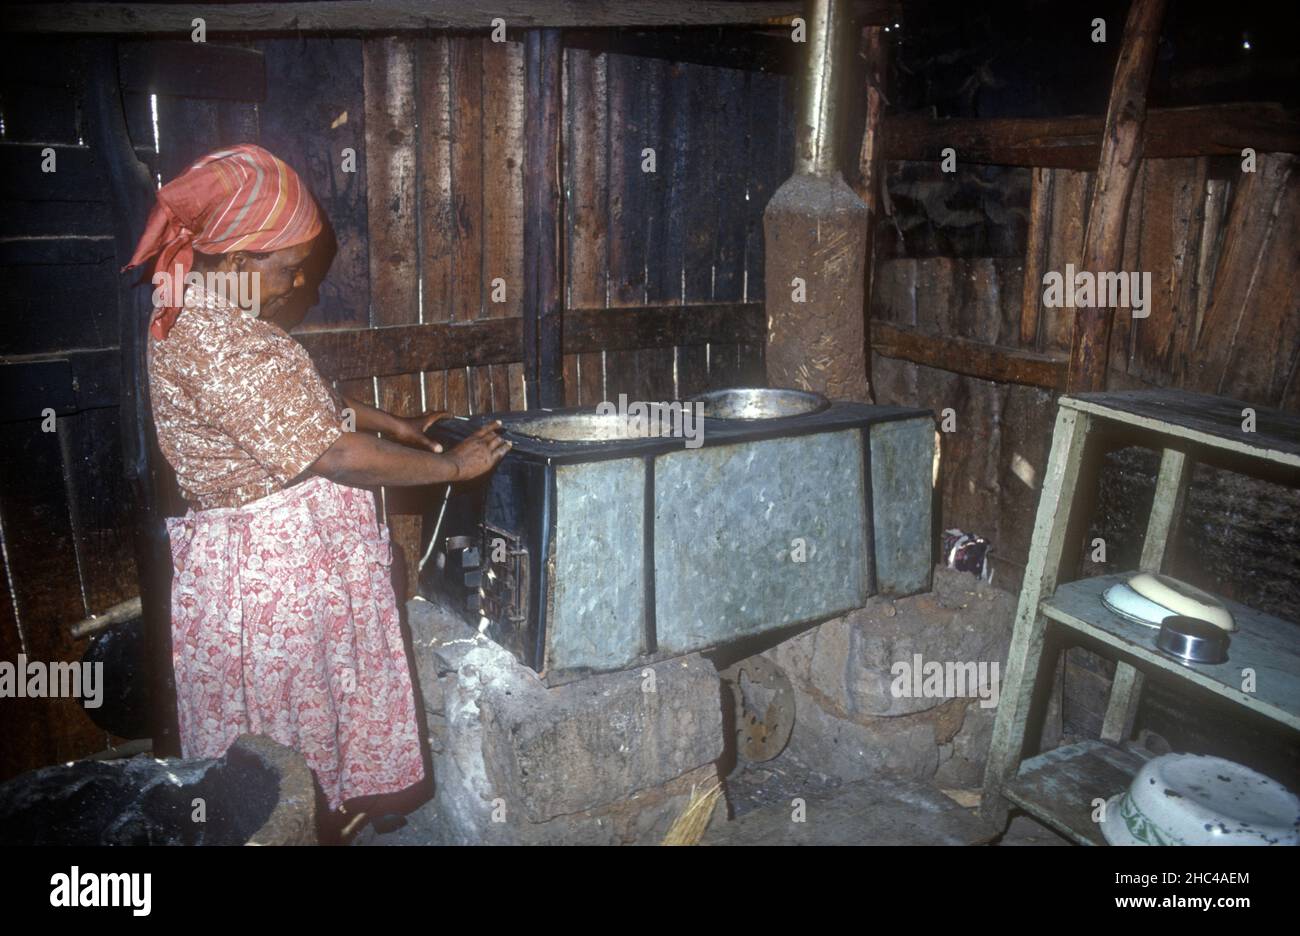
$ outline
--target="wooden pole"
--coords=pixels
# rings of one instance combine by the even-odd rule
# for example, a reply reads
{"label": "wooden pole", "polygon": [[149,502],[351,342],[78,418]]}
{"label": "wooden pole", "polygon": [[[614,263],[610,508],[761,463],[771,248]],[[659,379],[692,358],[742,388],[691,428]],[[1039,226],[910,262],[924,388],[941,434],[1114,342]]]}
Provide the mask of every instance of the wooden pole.
{"label": "wooden pole", "polygon": [[[134,539],[149,667],[154,751],[159,756],[180,755],[171,649],[170,591],[172,571],[171,554],[159,494],[159,478],[146,368],[147,326],[152,311],[148,284],[137,286],[138,270],[119,275],[118,299],[120,318],[122,457],[134,501]],[[118,265],[123,267],[133,254],[136,239],[143,230],[154,189],[146,167],[138,161],[130,142],[119,86],[116,42],[106,39],[93,42],[87,66],[87,114],[90,145],[104,161],[108,171]]]}
{"label": "wooden pole", "polygon": [[881,200],[880,189],[884,185],[881,130],[886,99],[883,91],[887,64],[886,58],[887,48],[883,40],[883,29],[879,26],[865,26],[862,31],[862,52],[867,64],[866,90],[867,108],[865,127],[859,153],[860,184],[856,192],[867,209],[867,219],[863,283],[864,362],[869,400],[874,401],[874,390],[872,386],[872,332],[870,314],[874,251],[874,232],[877,224]]}
{"label": "wooden pole", "polygon": [[[1142,155],[1147,90],[1155,55],[1166,0],[1135,0],[1131,6],[1114,75],[1102,143],[1100,161],[1085,233],[1082,269],[1093,273],[1118,272],[1123,257],[1124,237],[1129,200]],[[1080,308],[1075,318],[1067,390],[1072,393],[1105,390],[1113,307]],[[1065,289],[1073,289],[1074,284],[1066,282]]]}
{"label": "wooden pole", "polygon": [[562,235],[563,211],[561,176],[562,45],[559,29],[529,30],[525,40],[525,68],[528,98],[525,126],[524,204],[525,283],[524,288],[524,363],[528,408],[564,406],[562,323],[563,248]]}

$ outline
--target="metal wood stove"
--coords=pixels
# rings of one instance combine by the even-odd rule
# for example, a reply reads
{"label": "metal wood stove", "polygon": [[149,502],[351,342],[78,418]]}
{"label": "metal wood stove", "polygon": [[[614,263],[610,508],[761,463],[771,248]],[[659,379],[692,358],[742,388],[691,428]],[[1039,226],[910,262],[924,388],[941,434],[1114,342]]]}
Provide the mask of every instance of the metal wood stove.
{"label": "metal wood stove", "polygon": [[448,448],[490,419],[500,419],[514,447],[491,474],[434,497],[424,519],[420,594],[456,608],[525,663],[554,682],[624,668],[816,622],[860,606],[872,593],[906,594],[928,589],[931,575],[931,512],[934,421],[927,410],[828,402],[812,393],[722,390],[704,400],[703,436],[688,448],[680,438],[635,435],[649,428],[619,414],[597,415],[591,409],[494,414],[436,424],[429,433]]}

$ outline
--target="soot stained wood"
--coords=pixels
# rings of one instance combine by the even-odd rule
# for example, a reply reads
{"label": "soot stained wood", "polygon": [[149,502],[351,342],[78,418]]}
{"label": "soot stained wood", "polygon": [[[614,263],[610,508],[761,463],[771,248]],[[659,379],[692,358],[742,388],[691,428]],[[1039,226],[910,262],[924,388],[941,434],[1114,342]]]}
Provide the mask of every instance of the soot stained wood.
{"label": "soot stained wood", "polygon": [[560,189],[562,93],[562,50],[558,29],[528,32],[525,41],[525,65],[529,102],[525,125],[524,207],[525,211],[524,243],[530,245],[525,257],[524,328],[525,339],[524,360],[535,395],[529,393],[529,406],[555,407],[564,404],[562,333],[563,271],[562,195]]}
{"label": "soot stained wood", "polygon": [[[681,303],[688,259],[687,218],[693,213],[683,197],[698,156],[690,134],[688,66],[656,60],[642,62],[642,75],[645,82],[644,121],[653,138],[657,159],[656,172],[642,175],[647,187],[643,215],[639,220],[645,274],[645,304]],[[637,377],[632,398],[642,400],[669,400],[674,398],[674,353],[672,349],[647,349],[637,354]],[[693,201],[697,205],[706,201],[697,194]]]}
{"label": "soot stained wood", "polygon": [[[518,317],[522,314],[524,266],[523,215],[523,166],[526,99],[523,44],[487,42],[482,47],[483,89],[482,182],[483,204],[483,268],[484,316],[488,318]],[[522,368],[518,365],[487,365],[489,384],[485,409],[500,411],[511,410],[512,380],[522,381]],[[494,284],[499,279],[504,286],[504,301],[499,301]],[[522,398],[522,385],[515,393]]]}
{"label": "soot stained wood", "polygon": [[[1095,273],[1120,270],[1129,200],[1142,156],[1147,87],[1154,61],[1165,4],[1164,0],[1136,0],[1129,11],[1112,86],[1100,156],[1096,185],[1090,205],[1084,243],[1082,269]],[[1095,391],[1105,389],[1110,335],[1114,314],[1112,306],[1077,309],[1072,342],[1069,388],[1073,391]]]}
{"label": "soot stained wood", "polygon": [[[606,306],[608,275],[607,265],[609,204],[609,149],[606,71],[609,56],[570,48],[566,52],[565,124],[568,134],[565,144],[566,198],[568,299],[565,307],[596,308]],[[575,355],[576,393],[569,394],[569,373],[566,362],[566,401],[574,405],[593,405],[605,399],[604,351]],[[566,332],[572,327],[566,315]]]}
{"label": "soot stained wood", "polygon": [[[418,84],[418,144],[419,250],[423,305],[422,320],[427,323],[448,322],[451,317],[453,250],[455,234],[453,204],[450,39],[444,35],[417,40]],[[454,375],[444,368],[423,373],[425,400],[427,408],[463,414],[467,411],[464,369]]]}
{"label": "soot stained wood", "polygon": [[[322,38],[305,41],[299,39],[263,40],[257,45],[265,57],[268,84],[266,102],[252,114],[252,125],[226,127],[222,133],[237,141],[252,132],[256,141],[291,165],[302,177],[327,216],[333,233],[322,256],[312,258],[317,265],[330,258],[328,273],[318,283],[313,275],[316,302],[301,326],[308,329],[366,324],[370,299],[369,216],[367,200],[369,162],[367,152],[362,41],[346,38]],[[250,105],[234,103],[243,111]]]}
{"label": "soot stained wood", "polygon": [[[523,320],[510,317],[460,325],[444,323],[384,328],[310,332],[294,335],[313,357],[322,372],[332,379],[350,381],[369,375],[381,376],[443,369],[455,362],[482,365],[523,360]],[[643,348],[670,348],[676,345],[699,345],[722,341],[758,344],[766,337],[761,303],[567,310],[564,348],[567,353],[582,354],[608,349],[610,354]]]}
{"label": "soot stained wood", "polygon": [[[660,155],[663,149],[654,135],[645,125],[642,102],[645,84],[641,77],[644,64],[640,59],[610,53],[607,58],[609,193],[608,248],[609,306],[614,307],[640,306],[645,302],[646,274],[644,263],[644,238],[638,226],[646,216],[647,189],[650,181],[642,170],[643,150],[652,147]],[[613,401],[622,392],[637,398],[636,355],[625,352],[607,352],[605,356],[606,396]]]}
{"label": "soot stained wood", "polygon": [[[418,285],[417,195],[416,110],[417,102],[416,45],[411,39],[397,37],[364,41],[363,45],[368,212],[371,267],[371,324],[378,326],[417,324],[420,320]],[[413,594],[418,576],[419,518],[399,515],[389,508],[385,515],[395,549],[394,587],[403,601]],[[421,411],[420,379],[415,373],[377,379],[377,407],[399,416],[413,416]]]}

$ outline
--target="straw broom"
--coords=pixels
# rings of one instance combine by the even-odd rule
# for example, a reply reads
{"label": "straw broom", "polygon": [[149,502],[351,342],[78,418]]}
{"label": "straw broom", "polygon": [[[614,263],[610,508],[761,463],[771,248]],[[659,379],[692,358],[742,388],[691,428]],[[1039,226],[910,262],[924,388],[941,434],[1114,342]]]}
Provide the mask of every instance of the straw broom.
{"label": "straw broom", "polygon": [[722,786],[720,782],[701,794],[693,785],[690,799],[684,811],[674,820],[661,844],[665,846],[688,845],[697,845],[703,836],[718,800],[722,794]]}

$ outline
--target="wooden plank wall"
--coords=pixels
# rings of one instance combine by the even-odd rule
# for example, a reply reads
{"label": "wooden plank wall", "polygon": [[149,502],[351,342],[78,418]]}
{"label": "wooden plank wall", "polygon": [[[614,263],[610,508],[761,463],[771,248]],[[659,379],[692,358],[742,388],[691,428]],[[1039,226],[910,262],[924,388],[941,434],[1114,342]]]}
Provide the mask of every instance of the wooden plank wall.
{"label": "wooden plank wall", "polygon": [[[19,653],[43,662],[79,660],[87,642],[71,640],[65,625],[137,594],[119,436],[116,359],[117,317],[111,217],[108,211],[106,178],[83,141],[82,95],[75,71],[67,68],[67,44],[29,41],[4,45],[0,98],[3,120],[0,165],[0,288],[5,296],[5,326],[0,332],[0,359],[23,364],[0,364],[4,415],[0,428],[0,659],[16,664]],[[57,762],[104,747],[112,738],[92,723],[78,699],[0,699],[0,780],[30,766]],[[41,151],[48,146],[56,152],[55,172],[41,173]],[[47,407],[58,413],[52,432],[43,431],[41,412]]]}
{"label": "wooden plank wall", "polygon": [[[1246,174],[1235,157],[1144,160],[1131,200],[1124,249],[1124,269],[1151,272],[1150,315],[1139,320],[1118,309],[1112,334],[1109,385],[1113,389],[1174,386],[1294,411],[1300,408],[1300,254],[1295,243],[1300,221],[1300,159],[1283,154],[1259,154],[1256,172]],[[891,219],[885,218],[884,246],[877,251],[872,317],[941,334],[1069,356],[1072,310],[1044,308],[1042,275],[1079,262],[1093,173],[1062,169],[1004,170],[1029,174],[1029,191],[1005,213],[982,211],[1002,225],[1021,211],[1027,224],[1022,253],[989,242],[988,256],[936,256],[952,244],[937,244],[907,228],[891,239]],[[942,435],[941,497],[943,525],[983,534],[994,543],[995,585],[1017,591],[1028,549],[1054,419],[1054,395],[1042,389],[980,380],[874,354],[875,400],[955,410],[957,431]],[[1182,523],[1184,545],[1173,549],[1174,572],[1208,578],[1200,584],[1286,615],[1295,613],[1272,583],[1295,578],[1294,551],[1277,545],[1289,541],[1288,503],[1300,508],[1300,493],[1198,468]],[[1155,457],[1122,452],[1108,459],[1100,481],[1103,498],[1092,534],[1105,532],[1112,565],[1085,567],[1085,574],[1100,574],[1134,564],[1152,488]],[[1104,712],[1113,664],[1079,648],[1072,648],[1065,663],[1066,720],[1075,731],[1095,735]],[[893,166],[895,202],[916,196],[915,173],[938,173],[937,165],[909,164],[909,172]],[[969,193],[980,185],[966,184],[946,193],[945,203],[969,208]],[[908,207],[892,225],[914,224],[916,212]],[[1241,583],[1240,556],[1251,554],[1247,583]],[[1236,564],[1236,575],[1218,573]]]}
{"label": "wooden plank wall", "polygon": [[[761,237],[752,245],[751,228],[761,224],[761,208],[784,172],[775,133],[758,148],[750,146],[750,127],[774,126],[788,102],[778,76],[572,49],[565,52],[565,293],[570,309],[761,300]],[[370,326],[522,316],[524,119],[526,107],[522,43],[454,37],[363,39],[366,188],[370,253]],[[761,347],[722,345],[567,355],[564,364],[566,405],[589,405],[627,393],[631,399],[672,399],[711,387],[762,382]],[[379,405],[405,416],[436,408],[463,415],[525,408],[528,393],[518,363],[378,379]],[[420,496],[390,494],[383,499],[412,583],[419,533]],[[643,171],[646,149],[654,150],[654,171]],[[320,320],[332,326],[344,320],[337,312]],[[367,393],[355,380],[347,391]]]}
{"label": "wooden plank wall", "polygon": [[[1300,284],[1294,234],[1300,219],[1300,184],[1293,155],[1260,154],[1256,173],[1242,173],[1236,158],[1146,159],[1135,187],[1126,235],[1124,268],[1153,274],[1149,318],[1135,319],[1123,308],[1115,316],[1110,359],[1111,389],[1177,386],[1292,410],[1300,408]],[[1028,227],[1020,256],[991,242],[987,255],[937,256],[934,242],[905,231],[877,249],[871,317],[932,332],[1061,355],[1069,353],[1072,309],[1042,307],[1042,274],[1079,261],[1093,173],[1061,169],[1005,170],[1029,175],[1029,192],[1008,207],[1007,215],[1022,214]],[[957,430],[942,437],[943,523],[986,535],[997,544],[998,568],[1007,588],[1015,588],[1027,553],[1038,482],[1046,465],[1053,399],[1046,390],[990,382],[880,356],[873,355],[877,402],[918,404],[956,412]],[[895,163],[893,200],[916,194],[913,185]],[[939,176],[938,164],[904,164]]]}
{"label": "wooden plank wall", "polygon": [[[191,44],[133,40],[119,44],[128,126],[136,152],[159,181],[170,180],[195,158],[221,145],[258,141],[302,173],[331,221],[338,249],[303,331],[518,317],[523,314],[523,135],[526,110],[522,44],[461,35],[397,38],[253,38],[209,43],[201,52],[209,80],[198,80]],[[104,169],[81,140],[82,48],[78,40],[6,42],[0,93],[0,286],[6,294],[7,325],[0,337],[0,377],[17,388],[0,417],[0,534],[5,562],[0,584],[0,658],[78,659],[86,644],[66,638],[64,624],[137,593],[118,436],[115,277]],[[791,167],[793,97],[782,76],[573,48],[564,52],[565,307],[591,309],[762,300],[762,208]],[[566,403],[585,406],[626,393],[635,399],[672,399],[710,387],[763,383],[762,346],[726,344],[586,353],[565,360]],[[439,408],[462,414],[526,408],[527,394],[520,362],[346,381],[342,393],[408,415]],[[73,700],[7,702],[0,709],[7,736],[0,776],[100,750],[108,740]],[[414,581],[421,492],[376,492],[397,544],[408,595]],[[44,381],[59,417],[57,433],[39,432],[40,394],[32,381]],[[39,173],[39,152],[47,143],[57,151],[58,173]],[[645,148],[655,150],[655,172],[641,171]]]}

